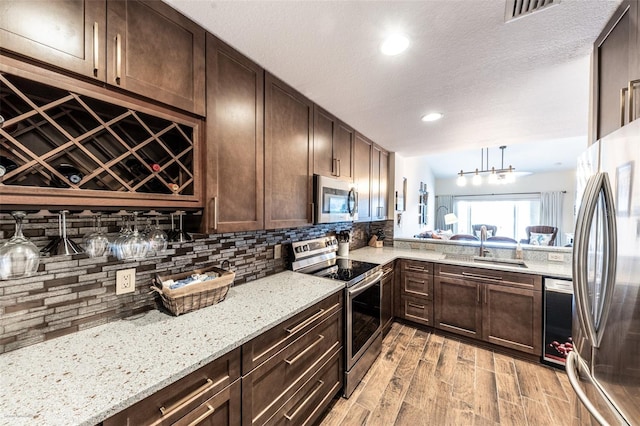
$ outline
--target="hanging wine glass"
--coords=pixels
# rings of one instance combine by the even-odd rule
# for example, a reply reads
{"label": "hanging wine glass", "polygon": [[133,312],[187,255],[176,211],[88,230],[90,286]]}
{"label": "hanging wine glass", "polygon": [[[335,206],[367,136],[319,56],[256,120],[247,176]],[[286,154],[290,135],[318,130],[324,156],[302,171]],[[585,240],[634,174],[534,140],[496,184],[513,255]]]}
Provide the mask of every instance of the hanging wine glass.
{"label": "hanging wine glass", "polygon": [[126,238],[122,244],[121,250],[124,257],[124,259],[133,260],[137,260],[145,258],[149,250],[149,242],[139,231],[137,225],[137,220],[138,212],[134,212],[133,215],[134,219],[133,224],[133,230]]}
{"label": "hanging wine glass", "polygon": [[67,237],[66,214],[70,212],[67,210],[63,210],[58,213],[59,235],[51,240],[40,252],[45,255],[70,255],[82,253],[85,251],[76,243]]}
{"label": "hanging wine glass", "polygon": [[[191,235],[183,229],[183,215],[186,213],[183,211],[177,211],[171,214],[171,221],[172,229],[169,234],[169,240],[177,242],[182,242],[191,241],[192,239]],[[179,228],[175,228],[174,221],[174,215],[177,215],[179,218]]]}
{"label": "hanging wine glass", "polygon": [[38,248],[22,234],[22,222],[27,213],[23,211],[15,211],[11,213],[16,223],[15,235],[0,248],[0,279],[14,279],[32,275],[38,270],[40,255]]}
{"label": "hanging wine glass", "polygon": [[101,214],[94,215],[94,229],[84,237],[84,244],[86,253],[88,253],[90,257],[94,258],[103,256],[109,247],[109,241],[105,234],[103,233],[101,223]]}
{"label": "hanging wine glass", "polygon": [[125,255],[122,251],[123,244],[126,239],[132,231],[130,227],[129,216],[125,215],[122,219],[122,223],[121,228],[119,232],[111,243],[110,246],[111,253],[115,256],[120,260],[125,259]]}
{"label": "hanging wine glass", "polygon": [[167,244],[168,239],[167,235],[164,231],[160,229],[158,221],[158,216],[155,217],[155,225],[150,228],[146,236],[147,240],[149,243],[149,255],[157,255],[163,252],[167,248]]}

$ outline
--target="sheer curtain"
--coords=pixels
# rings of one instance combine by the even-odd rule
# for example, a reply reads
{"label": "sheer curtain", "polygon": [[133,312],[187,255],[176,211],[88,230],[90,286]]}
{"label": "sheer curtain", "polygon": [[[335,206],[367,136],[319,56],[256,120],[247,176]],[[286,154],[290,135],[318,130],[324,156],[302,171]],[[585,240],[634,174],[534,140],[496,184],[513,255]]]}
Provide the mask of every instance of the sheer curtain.
{"label": "sheer curtain", "polygon": [[446,229],[446,225],[444,220],[444,216],[449,213],[454,213],[453,208],[453,195],[440,195],[436,197],[435,225],[435,229]]}
{"label": "sheer curtain", "polygon": [[559,246],[562,234],[561,226],[563,217],[562,213],[564,193],[560,191],[555,192],[541,192],[541,201],[540,224],[545,225],[553,226],[558,228],[558,232],[555,244]]}

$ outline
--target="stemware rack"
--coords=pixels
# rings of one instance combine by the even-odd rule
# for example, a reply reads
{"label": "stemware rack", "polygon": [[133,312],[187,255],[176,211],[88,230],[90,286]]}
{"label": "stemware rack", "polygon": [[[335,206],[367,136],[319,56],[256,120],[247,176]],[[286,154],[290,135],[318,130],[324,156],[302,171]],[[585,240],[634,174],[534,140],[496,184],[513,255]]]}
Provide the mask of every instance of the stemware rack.
{"label": "stemware rack", "polygon": [[0,102],[4,121],[0,128],[0,165],[6,164],[4,175],[0,176],[0,193],[4,204],[61,205],[72,206],[169,207],[201,207],[199,173],[201,120],[175,112],[156,109],[151,105],[139,105],[105,98],[82,89],[71,91],[6,73],[0,73]]}

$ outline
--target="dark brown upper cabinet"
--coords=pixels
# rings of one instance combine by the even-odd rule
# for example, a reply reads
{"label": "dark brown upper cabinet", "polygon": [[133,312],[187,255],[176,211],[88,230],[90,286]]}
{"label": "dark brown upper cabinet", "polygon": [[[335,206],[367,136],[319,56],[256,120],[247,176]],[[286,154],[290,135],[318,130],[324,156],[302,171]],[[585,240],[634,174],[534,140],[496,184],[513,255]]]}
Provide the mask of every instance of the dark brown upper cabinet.
{"label": "dark brown upper cabinet", "polygon": [[104,81],[106,76],[105,59],[106,45],[105,41],[106,25],[106,0],[61,0],[55,1],[43,0],[35,1],[3,0],[0,4],[0,49],[8,51],[82,75]]}
{"label": "dark brown upper cabinet", "polygon": [[265,74],[265,229],[271,229],[309,225],[313,222],[312,187],[312,142],[313,120],[313,103],[301,94],[269,73]]}
{"label": "dark brown upper cabinet", "polygon": [[355,131],[334,116],[317,105],[314,105],[314,131],[313,135],[314,145],[314,173],[319,175],[333,177],[350,182],[353,182],[354,155]]}
{"label": "dark brown upper cabinet", "polygon": [[372,169],[371,180],[372,184],[371,201],[373,220],[386,220],[389,216],[388,194],[389,162],[389,153],[378,146],[374,144],[372,151]]}
{"label": "dark brown upper cabinet", "polygon": [[205,171],[206,186],[205,221],[206,232],[231,232],[264,229],[264,123],[263,119],[264,103],[264,72],[262,68],[211,34],[207,34],[207,109],[209,113],[206,124],[207,137]]}
{"label": "dark brown upper cabinet", "polygon": [[200,27],[164,3],[158,1],[116,0],[107,2],[107,83],[181,109],[205,116],[205,31]]}
{"label": "dark brown upper cabinet", "polygon": [[56,68],[66,70],[125,90],[168,105],[203,116],[205,112],[205,31],[167,5],[159,1],[119,0],[72,0],[38,1],[5,0],[0,3],[0,37],[2,49]]}
{"label": "dark brown upper cabinet", "polygon": [[354,147],[354,156],[355,160],[354,169],[354,182],[356,187],[358,200],[357,206],[358,212],[358,221],[370,221],[372,217],[371,202],[370,198],[372,193],[371,188],[372,165],[373,147],[374,143],[362,135],[356,132]]}
{"label": "dark brown upper cabinet", "polygon": [[640,116],[640,9],[638,0],[624,0],[611,18],[594,44],[592,84],[592,124],[590,141],[595,141],[627,124]]}

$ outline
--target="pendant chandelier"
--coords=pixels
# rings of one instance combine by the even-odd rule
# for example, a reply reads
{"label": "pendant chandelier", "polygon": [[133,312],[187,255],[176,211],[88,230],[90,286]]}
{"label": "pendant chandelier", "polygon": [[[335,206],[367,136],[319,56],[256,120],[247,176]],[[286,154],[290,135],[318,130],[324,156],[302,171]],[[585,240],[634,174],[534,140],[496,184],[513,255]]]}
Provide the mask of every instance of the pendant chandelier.
{"label": "pendant chandelier", "polygon": [[489,168],[489,148],[481,148],[481,166],[473,171],[467,171],[461,170],[458,174],[457,182],[458,186],[465,186],[467,182],[466,175],[473,175],[471,180],[473,185],[481,185],[483,181],[483,176],[486,176],[486,179],[489,184],[502,184],[515,182],[515,168],[510,165],[506,168],[504,166],[504,151],[507,146],[500,146],[501,154],[502,158],[501,163],[501,167],[498,169],[494,167]]}

